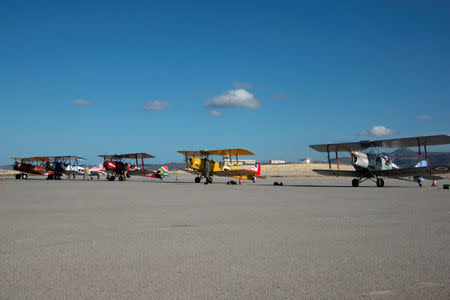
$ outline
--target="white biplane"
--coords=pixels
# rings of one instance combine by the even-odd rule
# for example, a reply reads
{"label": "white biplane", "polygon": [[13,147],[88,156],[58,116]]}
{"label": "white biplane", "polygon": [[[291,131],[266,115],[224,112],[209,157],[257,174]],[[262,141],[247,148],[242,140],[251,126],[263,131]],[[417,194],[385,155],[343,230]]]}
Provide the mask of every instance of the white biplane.
{"label": "white biplane", "polygon": [[[380,140],[369,140],[357,142],[330,144],[310,145],[311,148],[320,152],[326,152],[328,156],[329,169],[322,170],[316,169],[312,171],[324,175],[329,175],[353,177],[352,186],[357,187],[360,183],[369,179],[375,182],[378,187],[384,187],[384,182],[383,177],[416,182],[421,186],[421,178],[433,180],[443,179],[438,175],[449,172],[450,166],[431,166],[429,162],[427,146],[443,145],[450,144],[450,136],[446,135],[435,135],[431,136],[427,136]],[[420,162],[422,162],[422,153],[421,148],[423,147],[426,164],[418,167],[406,168],[399,168],[385,156],[377,153],[380,148],[406,148],[408,147],[418,147],[418,151]],[[349,152],[352,157],[352,164],[356,170],[340,170],[338,152]],[[331,170],[330,152],[335,152],[336,158],[337,170]],[[367,150],[365,153],[358,150]],[[407,177],[413,177],[409,180]]]}

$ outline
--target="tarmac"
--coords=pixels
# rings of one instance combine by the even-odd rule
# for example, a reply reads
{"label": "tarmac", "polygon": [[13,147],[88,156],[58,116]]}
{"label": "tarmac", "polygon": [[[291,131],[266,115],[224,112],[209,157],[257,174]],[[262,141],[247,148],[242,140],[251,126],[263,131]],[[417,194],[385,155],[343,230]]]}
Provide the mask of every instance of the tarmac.
{"label": "tarmac", "polygon": [[[296,299],[342,298],[393,299],[450,299],[450,191],[441,188],[450,181],[440,181],[438,187],[432,187],[428,180],[421,189],[414,183],[386,180],[384,188],[377,188],[373,182],[366,182],[357,188],[351,187],[351,178],[271,178],[241,185],[226,185],[227,178],[215,178],[214,185],[195,184],[192,176],[180,175],[177,183],[174,174],[162,183],[154,179],[140,178],[125,182],[67,180],[47,181],[35,176],[25,181],[8,178],[0,184],[0,299],[122,299],[126,298],[199,299],[281,298]],[[274,181],[282,181],[284,186],[273,186]]]}

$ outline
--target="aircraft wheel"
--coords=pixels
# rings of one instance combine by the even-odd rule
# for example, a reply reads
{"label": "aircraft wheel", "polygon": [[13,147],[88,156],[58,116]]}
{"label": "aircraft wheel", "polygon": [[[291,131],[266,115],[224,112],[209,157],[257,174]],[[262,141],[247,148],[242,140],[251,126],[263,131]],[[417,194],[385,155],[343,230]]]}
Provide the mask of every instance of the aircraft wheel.
{"label": "aircraft wheel", "polygon": [[200,183],[201,179],[200,177],[195,177],[195,183]]}
{"label": "aircraft wheel", "polygon": [[21,179],[21,174],[16,174],[15,177],[17,179]]}
{"label": "aircraft wheel", "polygon": [[98,181],[100,178],[99,174],[97,177]]}
{"label": "aircraft wheel", "polygon": [[22,174],[22,179],[27,179],[28,177],[28,175],[26,174]]}
{"label": "aircraft wheel", "polygon": [[358,187],[359,185],[359,180],[356,178],[355,177],[352,181],[352,186],[354,187]]}
{"label": "aircraft wheel", "polygon": [[127,178],[131,178],[131,175],[127,172],[125,172],[125,175]]}
{"label": "aircraft wheel", "polygon": [[118,179],[119,181],[123,181],[124,179],[124,178],[121,174]]}
{"label": "aircraft wheel", "polygon": [[382,178],[378,178],[376,183],[377,185],[377,187],[383,187],[384,185],[384,180]]}

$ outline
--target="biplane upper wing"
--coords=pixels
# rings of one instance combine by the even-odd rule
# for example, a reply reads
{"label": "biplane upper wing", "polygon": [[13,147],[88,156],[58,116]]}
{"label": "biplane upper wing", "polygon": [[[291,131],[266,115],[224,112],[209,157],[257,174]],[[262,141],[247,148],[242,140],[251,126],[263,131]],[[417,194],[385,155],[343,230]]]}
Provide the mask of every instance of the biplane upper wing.
{"label": "biplane upper wing", "polygon": [[319,152],[333,152],[337,151],[339,152],[359,150],[364,150],[371,147],[399,148],[416,147],[419,145],[424,145],[429,146],[450,144],[450,136],[446,135],[435,135],[431,136],[426,136],[403,138],[396,139],[374,140],[367,140],[356,142],[344,143],[328,144],[310,145],[311,148]]}
{"label": "biplane upper wing", "polygon": [[212,174],[215,176],[231,177],[236,176],[252,176],[260,178],[266,178],[266,177],[261,175],[257,175],[256,173],[246,169],[236,169],[234,170],[226,170],[215,172]]}
{"label": "biplane upper wing", "polygon": [[177,151],[177,152],[186,156],[206,156],[213,155],[228,156],[232,156],[239,155],[237,156],[244,155],[254,155],[254,153],[246,149],[238,148],[234,149],[229,149],[213,150],[209,150],[189,151]]}
{"label": "biplane upper wing", "polygon": [[106,155],[108,154],[101,155],[97,155],[100,157],[106,159],[104,160],[123,159],[132,159],[151,158],[156,158],[153,155],[145,153],[129,153],[127,154],[122,154]]}
{"label": "biplane upper wing", "polygon": [[34,157],[27,157],[25,158],[11,157],[11,159],[18,160],[24,162],[44,162],[48,161],[52,159],[52,157],[38,156]]}
{"label": "biplane upper wing", "polygon": [[74,156],[56,156],[52,157],[49,157],[50,160],[78,160],[85,161],[86,159],[82,157]]}

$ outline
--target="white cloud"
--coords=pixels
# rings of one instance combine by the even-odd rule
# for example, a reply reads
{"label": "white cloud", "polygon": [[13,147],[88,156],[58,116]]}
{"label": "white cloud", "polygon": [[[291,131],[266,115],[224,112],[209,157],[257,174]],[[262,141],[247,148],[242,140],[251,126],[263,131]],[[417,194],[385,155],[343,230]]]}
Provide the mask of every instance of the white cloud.
{"label": "white cloud", "polygon": [[432,116],[428,115],[419,115],[421,116],[417,116],[416,119],[421,120],[433,119],[432,118]]}
{"label": "white cloud", "polygon": [[154,101],[150,101],[146,102],[143,106],[143,109],[147,111],[159,111],[170,107],[171,105],[166,101],[162,101],[156,100]]}
{"label": "white cloud", "polygon": [[374,126],[370,128],[370,129],[362,131],[360,134],[360,135],[365,136],[371,136],[380,137],[388,135],[391,135],[395,133],[396,132],[392,130],[383,126]]}
{"label": "white cloud", "polygon": [[241,83],[239,82],[233,81],[235,82],[232,82],[233,87],[237,89],[251,89],[252,87],[252,85],[246,82]]}
{"label": "white cloud", "polygon": [[273,98],[277,100],[285,99],[289,99],[292,98],[292,95],[288,93],[279,93],[274,95],[273,94]]}
{"label": "white cloud", "polygon": [[73,101],[73,104],[79,106],[97,106],[97,103],[88,101],[83,99],[77,99]]}
{"label": "white cloud", "polygon": [[222,117],[224,116],[223,113],[222,113],[218,111],[214,110],[210,112],[209,115],[213,117]]}
{"label": "white cloud", "polygon": [[254,98],[252,94],[247,91],[243,89],[236,89],[234,90],[230,90],[219,96],[214,97],[203,104],[204,107],[219,108],[244,107],[252,109],[260,108],[260,104],[258,100]]}

